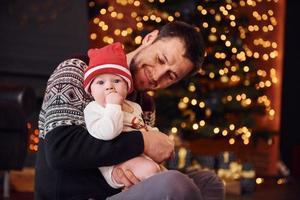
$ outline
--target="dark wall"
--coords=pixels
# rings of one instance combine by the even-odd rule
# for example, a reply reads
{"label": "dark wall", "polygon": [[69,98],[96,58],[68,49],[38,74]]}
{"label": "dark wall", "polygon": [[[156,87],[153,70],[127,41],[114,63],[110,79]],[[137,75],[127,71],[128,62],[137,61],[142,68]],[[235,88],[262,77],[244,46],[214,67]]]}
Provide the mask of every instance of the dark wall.
{"label": "dark wall", "polygon": [[[299,12],[300,2],[296,1],[289,0],[287,3],[286,13],[285,46],[284,56],[283,79],[282,104],[281,137],[281,148],[282,158],[288,166],[290,168],[296,173],[295,170],[297,164],[295,160],[295,156],[298,156],[297,161],[300,157],[300,115],[299,102],[300,104],[300,82],[300,48],[299,44],[300,36]],[[299,170],[300,166],[297,166]]]}
{"label": "dark wall", "polygon": [[86,1],[78,0],[49,0],[45,1],[31,0],[2,0],[0,7],[0,83],[17,84],[24,84],[32,86],[40,99],[43,95],[48,77],[59,63],[66,58],[71,56],[72,54],[85,53],[88,47],[88,24],[87,5]]}

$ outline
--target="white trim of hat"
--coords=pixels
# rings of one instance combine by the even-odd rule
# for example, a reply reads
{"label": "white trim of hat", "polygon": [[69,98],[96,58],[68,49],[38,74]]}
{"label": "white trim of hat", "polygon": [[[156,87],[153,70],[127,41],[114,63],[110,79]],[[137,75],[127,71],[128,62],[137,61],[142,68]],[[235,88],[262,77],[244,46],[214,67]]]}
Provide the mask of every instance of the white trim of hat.
{"label": "white trim of hat", "polygon": [[124,72],[130,76],[131,74],[129,70],[130,69],[128,69],[125,67],[120,65],[114,64],[105,64],[101,65],[95,66],[87,70],[85,74],[84,79],[86,79],[89,75],[95,71],[100,69],[111,68],[118,69]]}

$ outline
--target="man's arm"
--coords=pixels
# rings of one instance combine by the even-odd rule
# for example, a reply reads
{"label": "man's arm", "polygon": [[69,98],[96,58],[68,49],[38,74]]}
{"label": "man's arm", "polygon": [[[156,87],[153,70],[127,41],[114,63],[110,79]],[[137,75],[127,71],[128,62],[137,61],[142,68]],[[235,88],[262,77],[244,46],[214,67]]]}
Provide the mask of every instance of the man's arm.
{"label": "man's arm", "polygon": [[47,163],[54,168],[61,169],[81,169],[96,168],[100,166],[108,166],[118,164],[143,153],[144,147],[143,138],[142,134],[138,131],[129,132],[125,134],[121,134],[113,140],[107,141],[96,139],[89,134],[86,129],[81,126],[73,125],[69,126],[62,126],[55,128],[48,133],[45,138],[45,148]]}

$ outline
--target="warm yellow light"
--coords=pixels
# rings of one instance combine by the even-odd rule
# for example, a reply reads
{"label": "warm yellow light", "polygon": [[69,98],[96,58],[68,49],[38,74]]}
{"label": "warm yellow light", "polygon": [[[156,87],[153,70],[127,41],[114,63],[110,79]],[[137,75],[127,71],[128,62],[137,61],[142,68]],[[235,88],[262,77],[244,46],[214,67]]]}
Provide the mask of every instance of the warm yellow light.
{"label": "warm yellow light", "polygon": [[90,39],[93,40],[95,40],[97,38],[97,34],[95,33],[91,33],[90,35]]}
{"label": "warm yellow light", "polygon": [[258,178],[260,177],[256,178],[256,184],[261,184],[265,181],[264,180],[263,178]]}
{"label": "warm yellow light", "polygon": [[226,40],[226,35],[223,34],[220,36],[221,40]]}
{"label": "warm yellow light", "polygon": [[195,87],[194,83],[190,83],[188,87],[188,90],[191,92],[195,92],[196,90],[196,85]]}
{"label": "warm yellow light", "polygon": [[133,29],[129,27],[126,29],[126,30],[128,34],[131,34],[133,31]]}
{"label": "warm yellow light", "polygon": [[204,120],[200,120],[199,124],[201,127],[205,126],[205,121]]}
{"label": "warm yellow light", "polygon": [[171,130],[172,133],[177,133],[178,131],[179,130],[175,127],[172,127]]}
{"label": "warm yellow light", "polygon": [[227,130],[223,130],[222,133],[223,136],[225,136],[229,133],[228,132]]}
{"label": "warm yellow light", "polygon": [[275,114],[275,110],[273,109],[272,108],[269,112],[270,117],[271,116],[274,116]]}
{"label": "warm yellow light", "polygon": [[263,14],[262,17],[263,20],[267,20],[268,18],[269,17],[265,14]]}
{"label": "warm yellow light", "polygon": [[104,26],[105,24],[105,22],[104,21],[100,21],[98,25],[100,27]]}
{"label": "warm yellow light", "polygon": [[121,32],[120,29],[115,29],[114,33],[116,36],[120,35]]}
{"label": "warm yellow light", "polygon": [[115,41],[114,40],[113,38],[109,38],[107,42],[110,44],[111,44]]}
{"label": "warm yellow light", "polygon": [[196,99],[192,99],[191,102],[191,104],[195,106],[197,104],[197,100]]}
{"label": "warm yellow light", "polygon": [[225,43],[226,44],[224,45],[228,47],[231,46],[231,42],[227,40]]}
{"label": "warm yellow light", "polygon": [[169,20],[170,22],[174,21],[174,17],[172,16],[168,16],[167,20],[168,18],[168,22]]}
{"label": "warm yellow light", "polygon": [[208,23],[207,22],[203,22],[202,26],[205,28],[208,28]]}
{"label": "warm yellow light", "polygon": [[198,11],[200,11],[204,8],[200,5],[198,5],[197,8]]}
{"label": "warm yellow light", "polygon": [[123,13],[118,13],[117,15],[117,19],[123,19],[124,15]]}
{"label": "warm yellow light", "polygon": [[152,14],[151,16],[150,14],[150,18],[153,22],[156,18],[156,16]]}
{"label": "warm yellow light", "polygon": [[243,139],[243,143],[246,145],[250,144],[249,143],[249,139],[245,139],[244,141]]}
{"label": "warm yellow light", "polygon": [[211,73],[210,71],[209,76],[212,80],[215,76],[216,75],[212,72]]}
{"label": "warm yellow light", "polygon": [[103,25],[102,28],[103,31],[107,31],[108,29],[108,25]]}
{"label": "warm yellow light", "polygon": [[134,1],[133,5],[137,7],[140,6],[140,1]]}
{"label": "warm yellow light", "polygon": [[221,15],[217,14],[215,15],[215,19],[217,22],[221,21]]}
{"label": "warm yellow light", "polygon": [[98,17],[95,17],[93,20],[94,25],[95,24],[98,24],[100,20]]}
{"label": "warm yellow light", "polygon": [[265,83],[266,87],[270,87],[271,85],[271,81],[267,80]]}
{"label": "warm yellow light", "polygon": [[139,31],[140,30],[143,28],[143,23],[142,22],[138,22],[136,25]]}
{"label": "warm yellow light", "polygon": [[125,37],[126,37],[128,33],[127,32],[126,30],[122,30],[121,33],[122,36]]}
{"label": "warm yellow light", "polygon": [[280,178],[277,180],[277,184],[280,185],[285,184],[286,183],[286,179],[284,178]]}
{"label": "warm yellow light", "polygon": [[243,68],[244,72],[249,72],[249,66],[244,66]]}
{"label": "warm yellow light", "polygon": [[187,108],[187,104],[181,101],[178,103],[178,108],[182,110],[186,108]]}
{"label": "warm yellow light", "polygon": [[222,75],[220,79],[222,83],[227,83],[229,80],[228,76],[224,75],[223,77]]}
{"label": "warm yellow light", "polygon": [[216,129],[215,127],[213,131],[216,135],[217,134],[221,131],[220,130],[217,126]]}
{"label": "warm yellow light", "polygon": [[228,142],[229,142],[230,145],[233,145],[235,143],[235,139],[234,138],[230,138]]}
{"label": "warm yellow light", "polygon": [[161,17],[156,17],[155,21],[158,23],[160,23],[162,21]]}
{"label": "warm yellow light", "polygon": [[106,9],[102,8],[100,11],[101,16],[102,15],[106,14],[107,10],[106,12]]}
{"label": "warm yellow light", "polygon": [[117,17],[117,12],[113,11],[112,13],[111,11],[111,17],[113,17],[113,18]]}
{"label": "warm yellow light", "polygon": [[232,101],[232,99],[233,99],[231,95],[228,95],[226,98],[228,102]]}
{"label": "warm yellow light", "polygon": [[195,122],[192,126],[193,130],[197,130],[199,127],[200,126],[196,123]]}
{"label": "warm yellow light", "polygon": [[174,13],[175,17],[180,17],[181,16],[180,12],[177,11]]}
{"label": "warm yellow light", "polygon": [[181,100],[185,103],[188,103],[189,102],[189,98],[187,97],[185,97]]}
{"label": "warm yellow light", "polygon": [[203,9],[202,8],[201,13],[202,15],[206,15],[207,14],[207,10]]}
{"label": "warm yellow light", "polygon": [[205,106],[205,102],[201,101],[199,104],[199,106],[200,108],[204,108]]}
{"label": "warm yellow light", "polygon": [[136,18],[137,17],[137,13],[136,12],[132,12],[131,15],[132,18]]}
{"label": "warm yellow light", "polygon": [[267,61],[269,59],[269,55],[267,54],[263,54],[262,59],[263,57],[263,60]]}
{"label": "warm yellow light", "polygon": [[136,38],[135,36],[135,43],[137,44],[141,44],[142,38],[141,36],[137,36]]}
{"label": "warm yellow light", "polygon": [[254,58],[258,59],[259,57],[260,56],[258,52],[254,52],[253,55]]}
{"label": "warm yellow light", "polygon": [[109,12],[111,12],[115,9],[114,8],[113,6],[109,6],[108,9]]}

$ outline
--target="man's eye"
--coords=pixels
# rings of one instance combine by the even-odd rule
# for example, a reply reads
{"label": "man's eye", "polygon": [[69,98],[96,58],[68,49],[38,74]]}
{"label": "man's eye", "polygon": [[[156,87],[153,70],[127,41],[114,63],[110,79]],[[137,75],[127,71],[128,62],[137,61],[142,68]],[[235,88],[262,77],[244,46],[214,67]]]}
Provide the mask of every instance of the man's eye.
{"label": "man's eye", "polygon": [[98,81],[97,84],[102,85],[104,84],[104,81]]}
{"label": "man's eye", "polygon": [[120,79],[116,79],[115,78],[114,83],[118,83],[122,81]]}
{"label": "man's eye", "polygon": [[169,74],[169,79],[173,81],[177,79],[177,77],[173,72],[169,72],[168,76]]}
{"label": "man's eye", "polygon": [[157,58],[157,59],[160,64],[164,64],[165,62],[162,58],[158,57]]}

